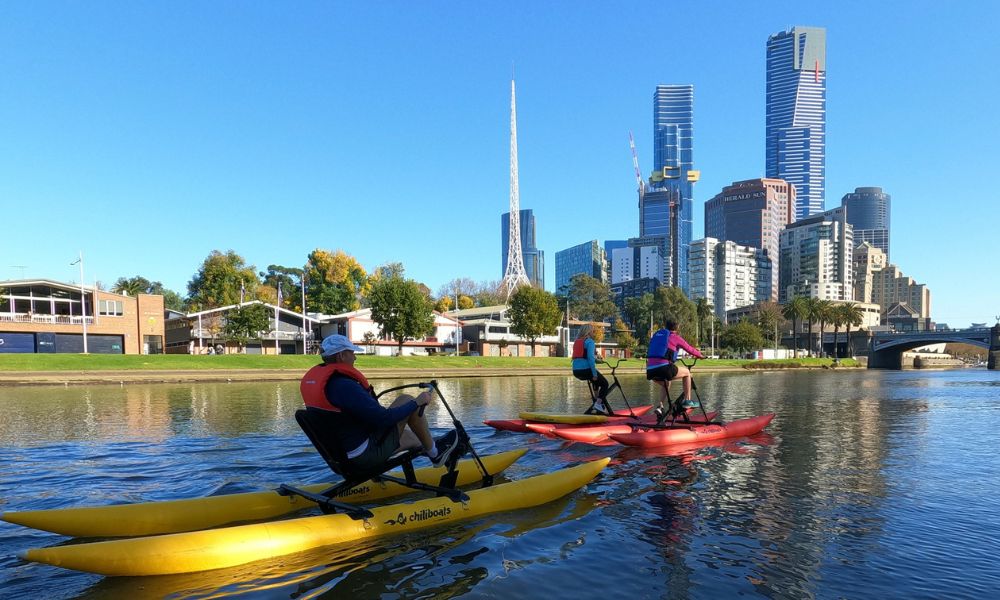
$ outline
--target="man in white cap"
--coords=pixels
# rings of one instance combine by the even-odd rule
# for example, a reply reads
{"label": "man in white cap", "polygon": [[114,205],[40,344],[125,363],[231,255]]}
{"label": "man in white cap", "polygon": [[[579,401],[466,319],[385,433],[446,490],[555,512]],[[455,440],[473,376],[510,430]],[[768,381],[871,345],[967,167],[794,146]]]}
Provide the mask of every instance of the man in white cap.
{"label": "man in white cap", "polygon": [[355,352],[363,351],[345,336],[335,334],[325,338],[321,345],[321,355],[324,362],[310,369],[301,380],[300,391],[307,407],[339,413],[342,418],[335,420],[337,431],[332,432],[353,466],[372,471],[400,450],[422,447],[435,466],[443,466],[458,444],[457,433],[453,430],[436,441],[431,436],[427,422],[418,410],[430,402],[433,397],[431,391],[425,391],[414,397],[403,393],[386,409],[377,400],[374,390],[362,373],[353,366],[356,359]]}

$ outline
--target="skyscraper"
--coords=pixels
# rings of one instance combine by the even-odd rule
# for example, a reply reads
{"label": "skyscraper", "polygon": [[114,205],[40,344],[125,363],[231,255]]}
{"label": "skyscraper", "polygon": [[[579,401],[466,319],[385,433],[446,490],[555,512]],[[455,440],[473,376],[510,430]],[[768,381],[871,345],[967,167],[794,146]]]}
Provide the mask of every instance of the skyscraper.
{"label": "skyscraper", "polygon": [[[532,209],[523,209],[518,212],[520,251],[524,271],[530,284],[537,287],[544,288],[544,252],[536,247],[536,222]],[[501,221],[502,251],[502,271],[507,274],[510,254],[509,241],[511,237],[510,224],[510,212],[502,214]]]}
{"label": "skyscraper", "polygon": [[[781,230],[795,219],[795,188],[784,181],[776,179],[754,179],[736,182],[728,186],[705,204],[705,237],[724,241],[733,241],[740,245],[763,249],[776,266],[779,254],[779,235]],[[772,281],[769,301],[778,301],[778,268],[770,270]]]}
{"label": "skyscraper", "polygon": [[668,256],[663,256],[666,272],[661,280],[667,285],[676,285],[688,293],[688,256],[693,227],[693,184],[700,174],[693,169],[693,85],[657,85],[654,95],[653,117],[654,139],[654,169],[649,188],[640,199],[640,237],[665,236],[669,238],[667,245]]}
{"label": "skyscraper", "polygon": [[586,275],[602,282],[606,282],[605,275],[607,269],[606,264],[607,260],[604,248],[600,246],[596,239],[567,249],[556,252],[555,259],[556,279],[555,284],[557,293],[562,293],[570,283],[573,276],[580,274]]}
{"label": "skyscraper", "polygon": [[796,26],[787,31],[771,35],[767,41],[766,64],[766,177],[783,179],[796,187],[796,219],[801,219],[824,211],[825,196],[826,70],[825,58],[826,46],[826,31],[822,28]]}
{"label": "skyscraper", "polygon": [[844,195],[842,199],[842,205],[845,209],[847,221],[854,226],[854,241],[856,245],[866,242],[879,249],[889,258],[890,236],[890,210],[891,196],[883,192],[881,187],[857,187],[854,192]]}

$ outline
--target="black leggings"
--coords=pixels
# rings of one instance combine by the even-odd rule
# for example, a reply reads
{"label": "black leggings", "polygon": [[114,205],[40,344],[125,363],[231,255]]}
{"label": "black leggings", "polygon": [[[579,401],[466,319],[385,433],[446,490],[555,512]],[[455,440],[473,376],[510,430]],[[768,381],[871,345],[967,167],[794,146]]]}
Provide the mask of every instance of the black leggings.
{"label": "black leggings", "polygon": [[600,373],[597,374],[596,379],[592,379],[592,371],[589,369],[578,369],[573,371],[573,375],[578,379],[592,383],[597,389],[597,397],[601,400],[605,400],[609,389],[609,381]]}

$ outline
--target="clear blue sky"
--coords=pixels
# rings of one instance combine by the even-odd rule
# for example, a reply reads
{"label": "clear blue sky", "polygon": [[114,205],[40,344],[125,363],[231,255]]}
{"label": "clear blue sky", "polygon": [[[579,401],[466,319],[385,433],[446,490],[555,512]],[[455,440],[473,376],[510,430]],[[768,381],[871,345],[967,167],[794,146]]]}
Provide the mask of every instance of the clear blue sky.
{"label": "clear blue sky", "polygon": [[798,25],[827,28],[828,84],[827,208],[858,186],[880,186],[892,195],[892,258],[906,274],[931,287],[933,318],[956,327],[1000,315],[1000,280],[995,262],[1000,207],[996,195],[998,109],[998,2],[659,2],[564,2],[7,2],[0,9],[0,278],[38,277],[76,282],[79,272],[68,264],[83,250],[88,281],[141,275],[186,295],[186,285],[210,251],[233,249],[262,271],[268,264],[302,265],[313,248],[344,249],[369,270],[387,261],[401,261],[408,275],[435,290],[457,276],[482,281],[501,278],[500,217],[508,205],[509,80],[513,64],[517,78],[521,207],[535,210],[549,289],[553,288],[555,252],[589,240],[623,239],[638,234],[637,200],[627,133],[633,130],[644,173],[652,167],[652,94],[657,83],[692,83],[695,87],[694,159],[703,176],[696,187],[694,236],[703,236],[703,203],[730,182],[764,175],[764,63],[767,35]]}

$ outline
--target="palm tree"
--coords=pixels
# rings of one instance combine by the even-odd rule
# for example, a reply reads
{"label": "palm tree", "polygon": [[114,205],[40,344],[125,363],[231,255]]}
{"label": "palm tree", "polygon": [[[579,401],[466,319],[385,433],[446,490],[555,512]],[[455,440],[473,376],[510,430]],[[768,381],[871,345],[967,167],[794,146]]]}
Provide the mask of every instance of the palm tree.
{"label": "palm tree", "polygon": [[707,298],[698,298],[695,302],[697,333],[696,338],[698,347],[702,347],[702,327],[705,321],[713,313],[713,308],[711,304],[709,304]]}
{"label": "palm tree", "polygon": [[820,323],[819,340],[819,355],[821,358],[824,354],[824,346],[823,341],[826,323],[831,320],[832,312],[834,308],[833,301],[822,299],[817,301],[817,317]]}
{"label": "palm tree", "polygon": [[777,351],[778,345],[778,327],[782,318],[782,310],[781,306],[774,302],[763,302],[758,305],[757,310],[758,323],[763,331],[773,332],[773,342],[775,351]]}
{"label": "palm tree", "polygon": [[807,333],[809,356],[812,357],[815,346],[813,342],[813,322],[819,317],[819,300],[812,297],[808,297],[804,299],[805,311],[805,317],[807,321]]}
{"label": "palm tree", "polygon": [[839,329],[844,323],[844,313],[843,309],[845,305],[841,304],[837,304],[831,308],[830,322],[834,325],[834,358],[839,360],[840,356],[838,341],[839,335]]}
{"label": "palm tree", "polygon": [[848,358],[853,357],[853,353],[851,349],[850,336],[851,326],[860,326],[864,321],[864,315],[862,310],[856,303],[848,303],[841,306],[842,314],[846,328]]}
{"label": "palm tree", "polygon": [[806,305],[806,299],[802,297],[796,296],[787,302],[782,309],[782,313],[785,318],[791,320],[793,325],[793,338],[794,349],[796,356],[799,346],[798,337],[799,339],[799,329],[798,324],[800,320],[805,318],[807,314]]}

